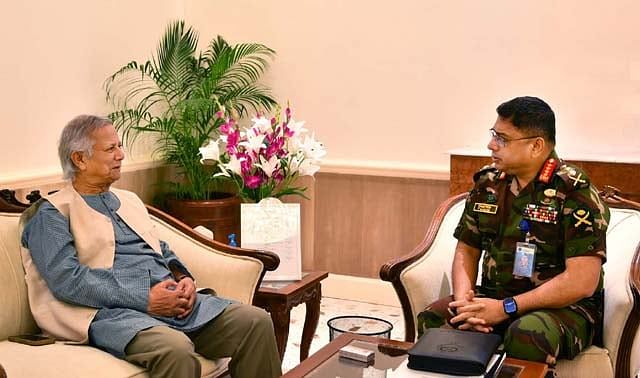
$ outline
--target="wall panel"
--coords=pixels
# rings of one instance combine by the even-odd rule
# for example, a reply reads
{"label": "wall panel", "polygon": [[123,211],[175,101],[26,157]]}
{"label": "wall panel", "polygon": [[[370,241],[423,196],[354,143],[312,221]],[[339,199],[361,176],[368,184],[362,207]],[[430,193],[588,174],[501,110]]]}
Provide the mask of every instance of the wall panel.
{"label": "wall panel", "polygon": [[340,274],[377,278],[380,265],[393,258],[408,253],[421,241],[439,203],[448,197],[448,181],[436,180],[327,173],[317,173],[315,189],[315,222],[313,263],[305,262],[307,266]]}

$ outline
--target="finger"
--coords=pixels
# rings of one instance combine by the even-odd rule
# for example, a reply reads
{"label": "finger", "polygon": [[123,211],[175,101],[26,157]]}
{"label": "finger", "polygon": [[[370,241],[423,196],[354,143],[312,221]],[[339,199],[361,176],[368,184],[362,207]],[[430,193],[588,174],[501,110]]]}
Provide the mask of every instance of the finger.
{"label": "finger", "polygon": [[476,317],[471,317],[467,319],[466,322],[474,326],[479,325],[485,325],[486,323],[486,321],[484,319]]}
{"label": "finger", "polygon": [[469,290],[466,294],[465,297],[467,301],[472,301],[475,296],[475,294],[473,290]]}
{"label": "finger", "polygon": [[192,309],[188,309],[184,311],[180,314],[176,316],[181,319],[186,317],[191,313]]}
{"label": "finger", "polygon": [[157,284],[158,287],[165,290],[174,291],[177,287],[178,284],[173,280],[171,278],[170,280],[166,280],[161,282]]}
{"label": "finger", "polygon": [[466,322],[468,318],[472,317],[475,314],[471,313],[467,313],[469,312],[465,313],[458,313],[458,315],[452,318],[451,319],[450,321],[451,323]]}
{"label": "finger", "polygon": [[473,327],[471,325],[467,323],[464,323],[459,326],[458,327],[459,330],[469,330]]}
{"label": "finger", "polygon": [[174,308],[185,309],[189,308],[189,301],[187,298],[181,297],[176,298],[176,299]]}
{"label": "finger", "polygon": [[192,280],[188,279],[190,280],[187,280],[186,285],[185,284],[187,290],[185,291],[190,295],[194,293],[195,293],[196,289],[195,285],[194,285]]}
{"label": "finger", "polygon": [[469,303],[469,301],[465,300],[456,300],[458,301],[453,301],[448,304],[449,307],[460,307],[465,305]]}
{"label": "finger", "polygon": [[478,326],[474,326],[473,329],[478,332],[486,333],[490,333],[492,330],[492,328],[490,327]]}
{"label": "finger", "polygon": [[475,303],[463,306],[457,308],[458,313],[467,312],[477,312],[482,310],[485,308],[485,304],[481,303]]}
{"label": "finger", "polygon": [[192,312],[193,308],[193,304],[190,300],[186,305],[180,308],[180,313],[176,317],[183,318],[187,316]]}

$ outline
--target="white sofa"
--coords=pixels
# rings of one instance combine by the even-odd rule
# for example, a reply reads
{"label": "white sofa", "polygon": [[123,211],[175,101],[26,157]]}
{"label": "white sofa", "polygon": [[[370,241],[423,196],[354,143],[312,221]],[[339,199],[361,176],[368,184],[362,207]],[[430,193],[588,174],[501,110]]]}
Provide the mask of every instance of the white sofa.
{"label": "white sofa", "polygon": [[[18,222],[20,214],[27,206],[17,201],[11,191],[3,190],[0,194],[0,289],[0,363],[9,378],[27,377],[148,377],[145,370],[100,350],[86,345],[69,345],[62,342],[44,346],[29,346],[7,341],[10,335],[39,333],[38,328],[30,312],[19,247]],[[148,207],[154,225],[156,236],[166,241],[194,275],[199,287],[214,288],[219,295],[246,303],[251,303],[266,270],[275,270],[279,263],[278,255],[262,251],[254,251],[231,247],[206,239],[175,219],[156,209]],[[202,358],[202,377],[221,377],[227,373],[228,358],[213,361]]]}
{"label": "white sofa", "polygon": [[[607,187],[601,195],[610,204],[611,218],[607,234],[607,261],[604,266],[605,280],[604,347],[590,346],[573,360],[560,360],[557,366],[558,376],[582,378],[635,377],[640,370],[640,204],[622,199],[615,188]],[[450,271],[456,242],[453,233],[464,208],[465,193],[446,200],[437,210],[433,220],[422,242],[410,254],[386,263],[380,270],[381,279],[392,283],[403,307],[406,341],[414,342],[417,329],[415,322],[417,314],[433,301],[451,293]]]}

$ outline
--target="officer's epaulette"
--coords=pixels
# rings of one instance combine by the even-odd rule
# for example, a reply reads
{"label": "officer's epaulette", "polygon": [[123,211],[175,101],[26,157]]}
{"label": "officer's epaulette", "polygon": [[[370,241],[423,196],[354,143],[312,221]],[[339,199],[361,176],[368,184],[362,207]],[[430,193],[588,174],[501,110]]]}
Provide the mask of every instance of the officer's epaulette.
{"label": "officer's epaulette", "polygon": [[557,170],[556,169],[555,175],[561,178],[561,179],[565,184],[565,186],[569,191],[581,189],[589,187],[590,181],[588,177],[585,172],[581,169],[575,166],[567,164],[563,162]]}
{"label": "officer's epaulette", "polygon": [[474,174],[473,179],[475,183],[482,181],[488,180],[490,181],[494,181],[502,177],[502,172],[493,166],[491,165],[486,165]]}

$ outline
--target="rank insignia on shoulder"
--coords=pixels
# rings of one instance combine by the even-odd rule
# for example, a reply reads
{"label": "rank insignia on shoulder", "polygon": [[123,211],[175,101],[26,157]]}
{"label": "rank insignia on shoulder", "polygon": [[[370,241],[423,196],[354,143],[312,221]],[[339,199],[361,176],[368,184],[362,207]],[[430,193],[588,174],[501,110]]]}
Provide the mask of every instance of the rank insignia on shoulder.
{"label": "rank insignia on shoulder", "polygon": [[542,168],[539,175],[538,180],[544,183],[549,183],[558,164],[558,160],[553,158],[548,158],[550,159],[547,159]]}
{"label": "rank insignia on shoulder", "polygon": [[473,210],[476,212],[491,214],[496,214],[499,206],[495,205],[486,203],[475,203],[474,206]]}
{"label": "rank insignia on shoulder", "polygon": [[578,208],[573,211],[572,215],[574,219],[574,227],[576,228],[581,226],[582,225],[586,226],[590,226],[593,224],[589,210],[582,208]]}
{"label": "rank insignia on shoulder", "polygon": [[569,174],[568,178],[571,180],[572,180],[574,188],[580,184],[585,184],[587,183],[585,179],[581,179],[583,174],[581,173],[579,173],[574,170],[572,170]]}

